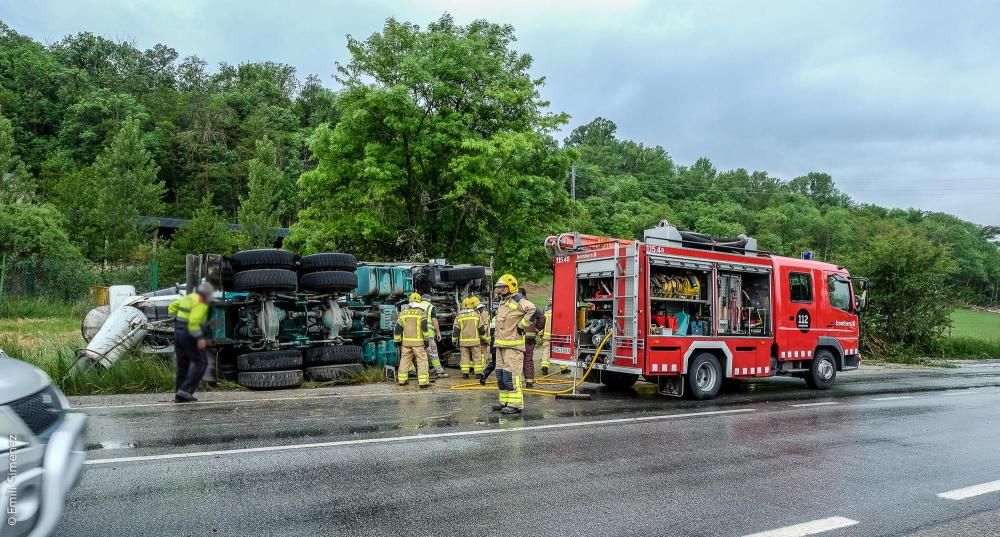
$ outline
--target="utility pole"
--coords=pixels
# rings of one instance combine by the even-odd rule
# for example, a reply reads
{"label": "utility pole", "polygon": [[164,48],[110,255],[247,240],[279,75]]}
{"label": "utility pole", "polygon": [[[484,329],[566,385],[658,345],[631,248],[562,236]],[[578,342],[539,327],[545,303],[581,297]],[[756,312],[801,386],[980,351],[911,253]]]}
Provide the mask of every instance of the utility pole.
{"label": "utility pole", "polygon": [[571,166],[571,199],[575,201],[576,199],[576,166],[575,164]]}

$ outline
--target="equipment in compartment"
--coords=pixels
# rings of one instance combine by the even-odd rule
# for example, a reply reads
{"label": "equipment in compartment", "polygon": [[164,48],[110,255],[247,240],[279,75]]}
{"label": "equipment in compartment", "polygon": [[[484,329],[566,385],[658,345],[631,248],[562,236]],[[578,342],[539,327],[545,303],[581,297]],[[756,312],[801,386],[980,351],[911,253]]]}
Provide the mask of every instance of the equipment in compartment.
{"label": "equipment in compartment", "polygon": [[612,277],[598,277],[594,278],[583,278],[578,281],[577,296],[578,296],[577,317],[578,343],[583,348],[596,348],[613,327],[614,298],[612,289],[614,284]]}
{"label": "equipment in compartment", "polygon": [[737,274],[720,272],[717,279],[718,293],[718,330],[720,335],[769,336],[770,328],[769,280],[767,275],[749,274]]}
{"label": "equipment in compartment", "polygon": [[677,336],[704,335],[711,330],[706,331],[706,326],[711,326],[711,305],[709,300],[711,275],[708,271],[697,271],[668,267],[652,267],[650,273],[650,305],[651,309],[649,333],[652,335]]}

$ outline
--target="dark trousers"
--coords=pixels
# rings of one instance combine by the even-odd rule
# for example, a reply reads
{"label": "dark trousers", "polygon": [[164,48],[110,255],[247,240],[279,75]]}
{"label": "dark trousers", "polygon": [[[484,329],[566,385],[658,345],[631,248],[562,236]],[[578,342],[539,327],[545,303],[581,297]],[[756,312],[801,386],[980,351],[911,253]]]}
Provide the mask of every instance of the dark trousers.
{"label": "dark trousers", "polygon": [[193,395],[207,368],[207,359],[205,351],[197,348],[197,339],[192,336],[185,330],[176,330],[174,340],[177,367],[175,381],[176,390],[185,392]]}
{"label": "dark trousers", "polygon": [[525,344],[524,359],[523,366],[524,378],[533,380],[535,377],[534,366],[534,362],[533,358],[536,345],[536,338],[525,338]]}
{"label": "dark trousers", "polygon": [[491,343],[490,350],[490,362],[486,366],[483,372],[482,379],[488,379],[497,367],[496,354],[496,348]]}

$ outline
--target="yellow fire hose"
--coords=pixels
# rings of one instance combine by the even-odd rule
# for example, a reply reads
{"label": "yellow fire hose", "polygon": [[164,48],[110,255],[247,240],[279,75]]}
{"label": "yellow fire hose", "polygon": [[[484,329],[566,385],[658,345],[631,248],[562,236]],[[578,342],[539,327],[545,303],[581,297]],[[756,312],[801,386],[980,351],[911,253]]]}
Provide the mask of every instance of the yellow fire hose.
{"label": "yellow fire hose", "polygon": [[[524,388],[523,392],[550,395],[566,394],[572,392],[582,384],[588,376],[592,370],[597,358],[605,345],[609,340],[612,334],[610,331],[601,342],[597,348],[584,374],[579,378],[575,384],[567,388],[559,390],[549,390],[530,388]],[[449,389],[454,390],[463,391],[486,390],[497,390],[497,385],[482,385],[478,382],[454,385]],[[573,382],[571,381],[559,381],[547,380],[552,377],[561,373],[557,371],[536,380],[535,384],[544,385],[561,385]]]}

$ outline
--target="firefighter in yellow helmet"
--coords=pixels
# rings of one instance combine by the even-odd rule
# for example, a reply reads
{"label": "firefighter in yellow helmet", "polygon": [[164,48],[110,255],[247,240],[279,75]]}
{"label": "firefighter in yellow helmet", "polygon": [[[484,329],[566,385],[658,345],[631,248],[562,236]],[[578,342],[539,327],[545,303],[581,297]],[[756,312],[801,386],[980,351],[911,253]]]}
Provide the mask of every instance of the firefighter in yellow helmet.
{"label": "firefighter in yellow helmet", "polygon": [[436,310],[432,303],[415,291],[409,297],[409,307],[414,308],[418,308],[424,311],[427,321],[427,328],[424,333],[425,339],[425,347],[432,370],[432,374],[436,377],[446,377],[448,376],[443,367],[440,360],[437,344],[442,338]]}
{"label": "firefighter in yellow helmet", "polygon": [[499,298],[499,305],[495,318],[494,345],[496,349],[497,370],[496,370],[500,401],[492,406],[493,410],[508,414],[520,413],[524,409],[523,386],[523,366],[525,346],[525,331],[536,311],[536,306],[518,293],[518,282],[511,274],[503,274],[495,284],[494,289]]}
{"label": "firefighter in yellow helmet", "polygon": [[425,334],[428,327],[426,312],[413,304],[411,295],[411,303],[409,308],[405,308],[399,315],[394,330],[394,341],[400,345],[401,352],[397,372],[397,381],[400,386],[404,386],[408,383],[409,373],[415,362],[418,385],[422,388],[428,388],[430,384],[428,357],[425,348]]}
{"label": "firefighter in yellow helmet", "polygon": [[478,314],[474,311],[475,301],[471,298],[466,298],[462,303],[462,308],[455,318],[452,333],[453,344],[461,351],[460,368],[464,379],[468,379],[471,374],[481,375],[485,366],[481,345],[482,341],[486,336],[486,328]]}
{"label": "firefighter in yellow helmet", "polygon": [[[488,361],[487,359],[490,355],[491,321],[491,314],[488,305],[482,303],[478,296],[474,295],[469,298],[473,309],[480,319],[487,332],[486,336],[482,340],[481,349],[481,353],[483,357],[484,363]],[[479,372],[484,374],[485,371]]]}

